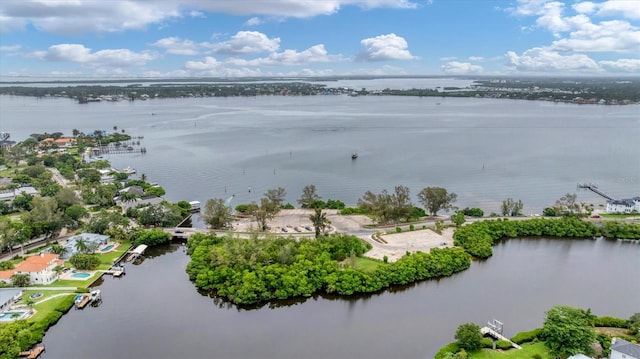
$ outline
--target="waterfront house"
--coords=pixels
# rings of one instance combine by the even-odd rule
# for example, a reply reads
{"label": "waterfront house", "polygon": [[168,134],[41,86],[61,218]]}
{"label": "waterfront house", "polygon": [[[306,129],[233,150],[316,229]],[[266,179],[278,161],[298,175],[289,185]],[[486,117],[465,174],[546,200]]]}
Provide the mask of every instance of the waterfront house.
{"label": "waterfront house", "polygon": [[23,291],[17,288],[4,288],[0,290],[0,312],[8,309],[16,302],[22,297]]}
{"label": "waterfront house", "polygon": [[38,194],[38,192],[34,187],[30,186],[24,186],[26,187],[21,187],[14,189],[4,190],[0,190],[0,201],[11,201],[17,196],[21,194],[36,195]]}
{"label": "waterfront house", "polygon": [[97,250],[100,246],[105,245],[109,242],[110,236],[93,233],[80,233],[69,238],[64,245],[65,251],[62,258],[66,259],[70,258],[74,254],[78,252],[77,247],[78,241],[83,241],[86,246],[93,251]]}
{"label": "waterfront house", "polygon": [[640,345],[634,344],[619,338],[614,338],[612,342],[610,359],[640,359]]}
{"label": "waterfront house", "polygon": [[608,213],[612,213],[629,214],[635,211],[636,212],[640,213],[640,196],[639,196],[628,199],[613,200],[607,201],[605,212]]}
{"label": "waterfront house", "polygon": [[5,283],[7,275],[9,279],[8,283],[10,283],[10,278],[15,274],[29,274],[30,284],[49,284],[56,280],[57,275],[54,269],[57,265],[62,265],[63,261],[59,259],[58,254],[42,253],[43,254],[27,257],[24,261],[19,263],[12,270],[0,271],[0,277]]}
{"label": "waterfront house", "polygon": [[146,197],[136,198],[134,201],[127,202],[120,201],[116,203],[123,209],[123,212],[126,212],[130,208],[135,208],[139,206],[152,205],[156,205],[162,203],[165,199],[161,197],[151,196],[144,196]]}

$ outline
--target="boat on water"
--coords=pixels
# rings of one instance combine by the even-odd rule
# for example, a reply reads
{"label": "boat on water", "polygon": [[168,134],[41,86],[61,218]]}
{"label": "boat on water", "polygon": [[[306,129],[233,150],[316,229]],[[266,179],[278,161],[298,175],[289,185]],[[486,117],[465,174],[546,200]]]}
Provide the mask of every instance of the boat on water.
{"label": "boat on water", "polygon": [[358,158],[358,154],[357,153],[353,153],[351,157],[353,161],[354,160]]}
{"label": "boat on water", "polygon": [[129,166],[120,171],[121,173],[129,175],[134,174],[137,172],[135,169]]}

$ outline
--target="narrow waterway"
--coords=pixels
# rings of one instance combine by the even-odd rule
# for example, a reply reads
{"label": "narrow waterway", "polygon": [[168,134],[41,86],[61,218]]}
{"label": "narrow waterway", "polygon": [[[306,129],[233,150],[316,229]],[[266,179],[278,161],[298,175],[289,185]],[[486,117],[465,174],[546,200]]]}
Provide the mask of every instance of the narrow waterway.
{"label": "narrow waterway", "polygon": [[100,307],[68,312],[47,334],[44,340],[47,349],[46,358],[222,358],[227,359],[282,358],[432,358],[439,347],[451,341],[458,325],[467,322],[482,324],[494,317],[504,322],[507,335],[541,326],[547,309],[559,304],[591,309],[596,314],[626,318],[640,310],[640,281],[636,278],[640,268],[640,244],[620,241],[592,240],[514,239],[499,243],[494,249],[494,256],[486,261],[474,262],[469,270],[447,278],[423,282],[412,286],[354,299],[316,297],[289,303],[281,303],[250,310],[240,309],[198,293],[184,271],[189,259],[180,245],[152,249],[144,262],[136,266],[130,264],[123,279],[106,278],[102,284],[103,303]]}

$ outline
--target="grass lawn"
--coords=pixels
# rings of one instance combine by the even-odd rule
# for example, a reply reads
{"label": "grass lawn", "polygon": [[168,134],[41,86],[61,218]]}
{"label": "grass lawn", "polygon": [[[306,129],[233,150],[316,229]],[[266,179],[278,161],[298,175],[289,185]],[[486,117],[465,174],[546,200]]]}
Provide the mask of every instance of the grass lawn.
{"label": "grass lawn", "polygon": [[63,295],[46,301],[40,304],[34,305],[34,309],[37,311],[35,315],[28,320],[33,321],[37,321],[45,317],[55,309],[59,305],[66,300],[70,296],[75,296],[75,293],[63,292],[56,292],[56,294],[65,293],[70,293],[67,295]]}
{"label": "grass lawn", "polygon": [[539,354],[542,359],[551,359],[550,353],[542,341],[534,344],[524,344],[522,349],[510,349],[510,350],[501,352],[497,350],[485,349],[469,353],[469,358],[474,359],[493,359],[497,358],[506,359],[531,359],[534,354]]}
{"label": "grass lawn", "polygon": [[113,265],[114,261],[131,248],[131,242],[123,242],[115,249],[107,253],[103,254],[99,254],[99,259],[100,257],[101,264],[97,269],[104,270],[109,269]]}
{"label": "grass lawn", "polygon": [[381,265],[385,264],[384,263],[380,261],[373,259],[365,257],[356,257],[354,263],[353,261],[353,265],[354,269],[364,272],[368,273],[372,272]]}
{"label": "grass lawn", "polygon": [[96,277],[97,276],[101,274],[102,273],[96,272],[91,276],[85,279],[72,280],[66,279],[59,279],[51,284],[47,286],[51,287],[87,287],[89,283],[91,283]]}

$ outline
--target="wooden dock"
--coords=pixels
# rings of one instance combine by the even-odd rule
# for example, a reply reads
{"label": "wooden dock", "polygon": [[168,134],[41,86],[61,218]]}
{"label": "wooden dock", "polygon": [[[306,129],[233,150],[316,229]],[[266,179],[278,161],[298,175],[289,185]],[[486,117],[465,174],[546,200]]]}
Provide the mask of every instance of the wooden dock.
{"label": "wooden dock", "polygon": [[38,346],[28,351],[24,351],[19,353],[20,358],[21,357],[25,357],[29,359],[33,359],[37,358],[45,351],[45,347],[43,346]]}
{"label": "wooden dock", "polygon": [[75,302],[76,308],[81,309],[83,309],[91,300],[91,298],[89,294],[83,294],[83,298],[80,300]]}
{"label": "wooden dock", "polygon": [[498,340],[502,340],[510,342],[513,347],[517,349],[522,349],[522,348],[519,344],[514,343],[508,338],[488,327],[481,327],[481,332],[484,336],[488,335]]}

